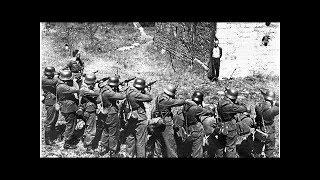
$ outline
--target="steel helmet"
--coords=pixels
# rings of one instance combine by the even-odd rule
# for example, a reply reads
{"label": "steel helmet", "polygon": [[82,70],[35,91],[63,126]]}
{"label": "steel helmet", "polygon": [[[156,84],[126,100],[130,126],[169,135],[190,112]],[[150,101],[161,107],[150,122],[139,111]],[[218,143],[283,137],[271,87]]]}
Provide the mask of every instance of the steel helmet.
{"label": "steel helmet", "polygon": [[276,97],[275,92],[269,90],[268,89],[266,93],[263,93],[264,98],[267,100],[273,101],[275,98]]}
{"label": "steel helmet", "polygon": [[202,102],[204,97],[203,93],[199,91],[195,91],[192,96],[193,97],[191,97],[193,101],[197,103],[201,103]]}
{"label": "steel helmet", "polygon": [[59,78],[64,81],[71,80],[75,77],[74,76],[70,70],[63,70],[60,74]]}
{"label": "steel helmet", "polygon": [[96,78],[95,74],[86,74],[84,82],[87,84],[91,84],[95,83],[97,78]]}
{"label": "steel helmet", "polygon": [[174,97],[176,93],[176,88],[177,90],[176,86],[170,85],[169,85],[165,88],[164,89],[165,94],[170,95],[168,96]]}
{"label": "steel helmet", "polygon": [[44,74],[48,76],[52,76],[54,74],[55,70],[55,68],[51,66],[47,67],[46,67],[44,71]]}
{"label": "steel helmet", "polygon": [[136,78],[133,84],[133,88],[134,87],[138,89],[141,90],[145,88],[145,84],[146,84],[145,80],[141,78],[137,78],[137,80]]}
{"label": "steel helmet", "polygon": [[226,88],[226,96],[229,98],[234,100],[237,99],[238,93],[238,91],[236,89],[232,88]]}
{"label": "steel helmet", "polygon": [[118,86],[119,84],[119,77],[117,76],[112,76],[114,77],[110,77],[108,81],[108,85],[111,86]]}

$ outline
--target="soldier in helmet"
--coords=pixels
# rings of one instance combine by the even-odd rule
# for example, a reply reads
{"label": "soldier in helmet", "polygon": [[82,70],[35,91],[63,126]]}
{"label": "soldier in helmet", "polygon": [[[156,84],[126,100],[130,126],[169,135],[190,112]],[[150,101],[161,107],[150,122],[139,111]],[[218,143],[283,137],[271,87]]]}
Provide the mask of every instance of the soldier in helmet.
{"label": "soldier in helmet", "polygon": [[73,56],[74,57],[77,59],[69,61],[66,66],[66,67],[63,68],[63,70],[69,69],[74,75],[79,86],[81,85],[81,79],[84,67],[84,62],[80,59],[80,55],[79,50],[76,50],[72,52]]}
{"label": "soldier in helmet", "polygon": [[143,102],[152,102],[152,96],[146,92],[146,83],[144,79],[140,78],[136,78],[133,84],[133,87],[129,87],[126,91],[126,95],[127,101],[130,106],[131,112],[130,116],[128,118],[128,122],[126,126],[126,139],[125,141],[127,154],[131,157],[134,157],[134,155],[139,158],[147,157],[146,156],[147,130],[147,121],[146,110]]}
{"label": "soldier in helmet", "polygon": [[65,118],[66,124],[66,128],[64,134],[64,148],[67,149],[75,149],[76,147],[77,146],[72,144],[72,137],[73,137],[76,125],[77,117],[76,111],[78,110],[78,99],[77,99],[79,91],[79,87],[77,83],[74,81],[74,77],[71,71],[69,70],[63,70],[60,74],[59,76],[60,82],[58,83],[56,91],[57,91],[58,100],[61,106],[60,111],[64,118]]}
{"label": "soldier in helmet", "polygon": [[236,150],[236,144],[238,136],[243,134],[250,133],[250,127],[253,126],[253,121],[243,121],[237,122],[237,118],[235,115],[238,113],[251,112],[249,108],[247,108],[244,104],[237,102],[238,91],[233,88],[226,88],[225,97],[219,101],[217,106],[217,110],[222,122],[218,126],[215,130],[216,133],[218,131],[217,135],[216,148],[217,148],[216,152],[216,156],[219,158],[223,157],[234,158],[238,157]]}
{"label": "soldier in helmet", "polygon": [[82,105],[84,109],[84,111],[83,116],[86,123],[86,127],[84,133],[84,147],[87,148],[87,152],[92,152],[92,146],[93,140],[96,134],[97,118],[96,110],[97,108],[97,99],[99,95],[99,91],[95,86],[96,82],[96,78],[95,74],[86,74],[84,81],[84,85],[83,83],[80,89],[81,106]]}
{"label": "soldier in helmet", "polygon": [[195,91],[192,96],[192,101],[195,103],[188,103],[183,106],[183,110],[182,110],[184,118],[184,127],[186,127],[186,132],[188,136],[188,137],[185,142],[185,146],[187,149],[187,157],[200,158],[204,157],[203,156],[203,147],[204,129],[202,123],[203,118],[201,117],[207,117],[212,116],[215,114],[212,110],[204,108],[202,104],[204,96],[202,92],[198,91]]}
{"label": "soldier in helmet", "polygon": [[155,149],[154,153],[156,157],[163,157],[176,158],[178,157],[177,152],[177,145],[174,138],[174,127],[173,114],[171,110],[174,107],[182,106],[187,102],[182,99],[176,99],[176,86],[169,85],[163,89],[163,93],[158,96],[155,101],[155,110],[152,115],[152,118],[161,117],[163,121],[158,123],[159,125],[154,127],[153,131],[153,135],[155,140]]}
{"label": "soldier in helmet", "polygon": [[119,108],[116,101],[123,100],[127,97],[126,96],[124,92],[119,92],[119,77],[117,76],[113,76],[115,77],[110,77],[108,81],[108,85],[104,87],[101,91],[101,95],[103,107],[105,109],[106,113],[107,114],[100,114],[99,117],[100,117],[103,124],[102,130],[101,141],[102,150],[101,154],[106,154],[109,150],[110,152],[110,157],[116,157],[117,155],[116,151],[117,151],[119,144],[118,145],[119,140],[120,126],[119,112]]}
{"label": "soldier in helmet", "polygon": [[261,91],[264,97],[264,102],[259,103],[255,108],[256,116],[255,120],[257,124],[258,129],[267,134],[267,136],[262,136],[259,138],[260,136],[256,135],[257,131],[255,134],[253,153],[254,157],[261,157],[263,146],[265,146],[265,150],[264,151],[267,158],[271,158],[275,157],[275,125],[274,121],[275,117],[279,114],[279,106],[278,102],[275,102],[275,98],[276,96],[274,92],[269,90],[266,92]]}
{"label": "soldier in helmet", "polygon": [[55,72],[55,68],[53,67],[46,67],[44,71],[44,75],[42,78],[42,87],[44,99],[43,102],[45,105],[46,112],[45,129],[45,144],[48,145],[53,145],[53,134],[55,129],[55,125],[58,119],[59,113],[59,111],[55,109],[54,105],[56,102],[56,86],[58,82],[58,78],[54,77]]}

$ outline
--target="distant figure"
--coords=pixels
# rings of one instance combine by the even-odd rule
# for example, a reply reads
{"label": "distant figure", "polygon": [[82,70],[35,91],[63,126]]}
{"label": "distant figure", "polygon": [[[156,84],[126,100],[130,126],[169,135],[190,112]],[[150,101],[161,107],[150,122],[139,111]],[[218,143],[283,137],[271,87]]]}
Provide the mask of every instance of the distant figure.
{"label": "distant figure", "polygon": [[269,35],[265,35],[262,39],[262,42],[264,46],[267,46],[269,42],[270,36]]}
{"label": "distant figure", "polygon": [[79,52],[79,50],[77,49],[73,51],[72,54],[73,57],[77,57],[76,56]]}
{"label": "distant figure", "polygon": [[266,26],[270,26],[271,22],[266,22],[266,24],[265,22]]}
{"label": "distant figure", "polygon": [[69,48],[68,44],[65,44],[65,50],[69,50]]}
{"label": "distant figure", "polygon": [[208,78],[213,81],[217,81],[219,76],[220,60],[220,59],[222,55],[222,48],[218,46],[219,42],[219,41],[216,37],[214,40],[214,46],[210,52],[212,55],[210,56],[209,67]]}

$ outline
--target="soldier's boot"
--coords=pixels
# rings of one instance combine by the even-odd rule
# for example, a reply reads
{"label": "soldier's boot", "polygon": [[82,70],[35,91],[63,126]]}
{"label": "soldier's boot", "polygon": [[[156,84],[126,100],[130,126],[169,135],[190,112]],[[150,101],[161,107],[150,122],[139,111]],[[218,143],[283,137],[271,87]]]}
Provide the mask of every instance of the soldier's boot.
{"label": "soldier's boot", "polygon": [[100,156],[104,156],[105,155],[109,152],[108,148],[104,147],[101,147],[101,149],[99,153]]}
{"label": "soldier's boot", "polygon": [[86,153],[92,153],[90,154],[94,153],[94,151],[92,147],[91,146],[87,146],[86,151]]}
{"label": "soldier's boot", "polygon": [[66,140],[64,143],[64,144],[63,148],[66,149],[76,149],[77,147],[77,145],[74,145],[70,144],[70,140]]}
{"label": "soldier's boot", "polygon": [[45,143],[46,145],[50,145],[51,146],[55,144],[51,139],[51,137],[48,131],[46,131],[45,134]]}
{"label": "soldier's boot", "polygon": [[111,159],[112,158],[116,158],[119,157],[119,154],[115,152],[117,151],[112,151],[111,149],[110,154]]}

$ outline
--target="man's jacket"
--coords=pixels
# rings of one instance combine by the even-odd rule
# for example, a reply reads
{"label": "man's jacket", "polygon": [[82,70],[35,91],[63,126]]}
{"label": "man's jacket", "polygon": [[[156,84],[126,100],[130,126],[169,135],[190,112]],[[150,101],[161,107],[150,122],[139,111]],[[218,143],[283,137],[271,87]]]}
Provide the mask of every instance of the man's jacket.
{"label": "man's jacket", "polygon": [[56,77],[52,78],[48,78],[47,76],[43,76],[42,79],[42,87],[44,98],[45,96],[44,103],[45,105],[50,106],[54,105],[56,101],[56,88],[58,81],[58,79]]}

